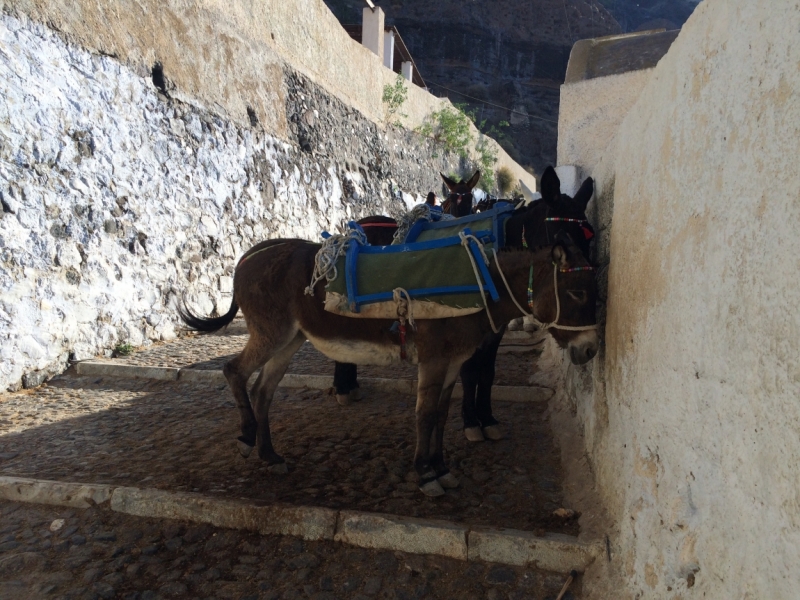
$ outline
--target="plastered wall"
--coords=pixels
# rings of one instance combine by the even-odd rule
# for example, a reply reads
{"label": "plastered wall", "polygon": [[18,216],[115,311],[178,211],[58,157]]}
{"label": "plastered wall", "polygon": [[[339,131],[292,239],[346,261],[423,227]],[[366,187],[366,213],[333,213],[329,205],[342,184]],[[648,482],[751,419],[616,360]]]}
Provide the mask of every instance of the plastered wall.
{"label": "plastered wall", "polygon": [[599,242],[598,255],[610,257],[603,353],[590,367],[566,371],[572,402],[584,429],[586,446],[597,484],[615,524],[608,529],[610,560],[599,561],[587,575],[583,586],[592,598],[796,598],[800,583],[800,284],[796,238],[800,223],[800,6],[793,0],[704,0],[686,24],[675,43],[656,68],[599,162],[590,169],[598,184],[593,217],[609,231]]}

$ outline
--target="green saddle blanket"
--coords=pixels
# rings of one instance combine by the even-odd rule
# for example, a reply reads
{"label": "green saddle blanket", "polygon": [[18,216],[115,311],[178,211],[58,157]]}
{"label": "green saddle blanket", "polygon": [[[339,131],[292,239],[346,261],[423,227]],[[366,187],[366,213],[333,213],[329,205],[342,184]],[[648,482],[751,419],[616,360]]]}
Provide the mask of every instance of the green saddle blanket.
{"label": "green saddle blanket", "polygon": [[[399,305],[409,303],[407,315],[417,319],[455,317],[479,312],[485,308],[481,288],[496,300],[498,296],[479,246],[490,243],[494,240],[488,231],[481,232],[482,238],[468,237],[466,242],[451,230],[449,236],[422,242],[380,247],[363,245],[351,240],[345,256],[340,256],[336,263],[337,276],[330,280],[326,288],[325,310],[346,316],[366,318],[398,318]],[[471,235],[468,226],[463,233]]]}

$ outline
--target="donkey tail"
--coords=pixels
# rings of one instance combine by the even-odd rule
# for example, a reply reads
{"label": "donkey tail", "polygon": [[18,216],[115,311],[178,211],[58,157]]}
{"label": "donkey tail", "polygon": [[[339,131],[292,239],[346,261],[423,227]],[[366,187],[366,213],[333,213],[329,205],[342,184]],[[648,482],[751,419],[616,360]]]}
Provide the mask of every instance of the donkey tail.
{"label": "donkey tail", "polygon": [[234,297],[232,301],[230,309],[225,315],[214,318],[201,318],[191,313],[184,303],[178,307],[179,316],[188,327],[194,330],[204,332],[212,332],[218,330],[232,322],[239,309]]}

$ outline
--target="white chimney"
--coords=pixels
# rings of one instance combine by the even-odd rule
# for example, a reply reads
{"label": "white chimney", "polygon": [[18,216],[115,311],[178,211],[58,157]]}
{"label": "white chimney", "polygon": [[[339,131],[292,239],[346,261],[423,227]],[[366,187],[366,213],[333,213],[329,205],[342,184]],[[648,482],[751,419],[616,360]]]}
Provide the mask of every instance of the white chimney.
{"label": "white chimney", "polygon": [[377,55],[383,62],[384,54],[384,25],[385,15],[381,8],[372,9],[367,7],[363,9],[362,36],[362,44]]}
{"label": "white chimney", "polygon": [[413,80],[413,63],[410,61],[403,61],[401,67],[401,71],[404,78],[410,82]]}
{"label": "white chimney", "polygon": [[393,30],[389,30],[388,32],[384,32],[384,48],[383,65],[393,71],[394,48],[395,34]]}

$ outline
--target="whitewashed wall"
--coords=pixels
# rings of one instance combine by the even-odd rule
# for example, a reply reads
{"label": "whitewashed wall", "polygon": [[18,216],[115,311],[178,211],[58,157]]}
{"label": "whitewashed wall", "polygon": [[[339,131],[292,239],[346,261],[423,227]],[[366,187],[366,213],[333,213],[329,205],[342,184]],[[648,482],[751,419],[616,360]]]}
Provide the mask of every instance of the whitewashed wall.
{"label": "whitewashed wall", "polygon": [[591,170],[597,181],[596,217],[611,235],[599,240],[601,254],[610,255],[604,353],[589,368],[569,369],[569,389],[584,427],[587,450],[600,490],[617,524],[610,529],[610,560],[599,561],[583,581],[591,598],[723,598],[728,599],[797,598],[800,581],[800,257],[796,243],[800,222],[800,6],[793,0],[705,0],[686,24],[674,45],[657,67],[599,163]]}
{"label": "whitewashed wall", "polygon": [[288,128],[305,136],[307,151],[264,133],[259,127],[246,127],[158,93],[152,82],[112,58],[96,55],[69,44],[44,26],[4,15],[0,16],[0,310],[0,389],[34,385],[63,368],[69,358],[83,360],[125,341],[135,346],[175,336],[175,300],[185,293],[198,312],[228,311],[235,260],[249,247],[263,239],[286,236],[318,239],[321,229],[336,229],[345,219],[379,213],[395,214],[422,198],[417,193],[437,188],[438,170],[451,168],[444,159],[431,160],[431,149],[402,139],[403,132],[382,132],[357,113],[298,76],[286,76]]}

